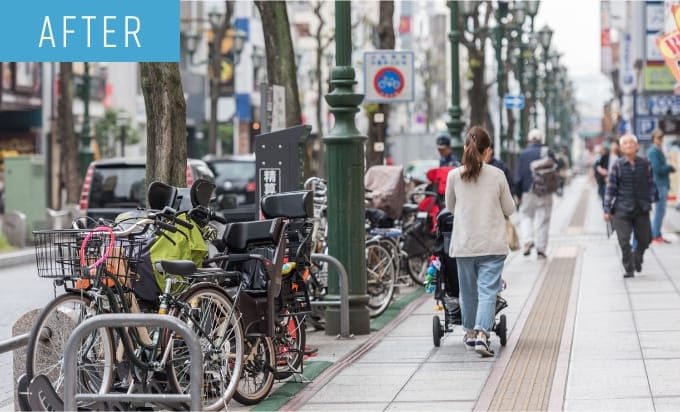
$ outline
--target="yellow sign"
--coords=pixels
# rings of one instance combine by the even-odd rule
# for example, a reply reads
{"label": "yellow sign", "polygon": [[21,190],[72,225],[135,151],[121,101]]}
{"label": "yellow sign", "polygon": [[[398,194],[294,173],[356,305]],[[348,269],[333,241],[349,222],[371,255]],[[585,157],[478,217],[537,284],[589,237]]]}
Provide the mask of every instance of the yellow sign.
{"label": "yellow sign", "polygon": [[660,65],[653,65],[648,63],[644,69],[644,87],[646,91],[672,91],[677,80],[679,81],[669,69],[666,65],[658,64]]}

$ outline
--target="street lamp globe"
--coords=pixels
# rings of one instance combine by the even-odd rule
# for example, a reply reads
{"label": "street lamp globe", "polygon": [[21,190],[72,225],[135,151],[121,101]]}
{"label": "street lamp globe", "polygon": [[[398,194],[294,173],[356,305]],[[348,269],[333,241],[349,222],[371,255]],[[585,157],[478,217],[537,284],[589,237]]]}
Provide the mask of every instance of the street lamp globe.
{"label": "street lamp globe", "polygon": [[185,40],[185,46],[188,53],[192,55],[196,52],[201,35],[196,31],[192,29],[188,32],[184,34]]}
{"label": "street lamp globe", "polygon": [[212,9],[208,14],[208,20],[211,26],[214,28],[219,26],[221,22],[222,18],[222,13],[218,12],[216,9]]}
{"label": "street lamp globe", "polygon": [[478,6],[480,2],[478,0],[472,1],[467,0],[469,1],[460,1],[461,9],[464,19],[465,19],[470,16],[474,15],[477,10]]}
{"label": "street lamp globe", "polygon": [[553,32],[546,24],[539,32],[539,40],[541,45],[544,50],[548,50],[550,47]]}
{"label": "street lamp globe", "polygon": [[539,42],[539,38],[537,34],[535,33],[530,33],[528,39],[528,44],[529,48],[532,52],[535,51],[538,46]]}
{"label": "street lamp globe", "polygon": [[560,53],[553,53],[549,55],[551,65],[552,65],[556,70],[559,65],[559,62],[561,55]]}
{"label": "street lamp globe", "polygon": [[523,25],[527,15],[526,10],[524,3],[525,2],[518,2],[515,6],[512,11],[513,19],[514,23],[518,24],[519,26]]}
{"label": "street lamp globe", "polygon": [[233,43],[234,51],[237,55],[241,53],[245,44],[246,39],[247,35],[246,34],[243,30],[239,29],[237,29],[234,34],[233,37]]}
{"label": "street lamp globe", "polygon": [[537,15],[540,3],[538,0],[529,0],[525,2],[526,11],[531,19],[535,18],[536,14]]}

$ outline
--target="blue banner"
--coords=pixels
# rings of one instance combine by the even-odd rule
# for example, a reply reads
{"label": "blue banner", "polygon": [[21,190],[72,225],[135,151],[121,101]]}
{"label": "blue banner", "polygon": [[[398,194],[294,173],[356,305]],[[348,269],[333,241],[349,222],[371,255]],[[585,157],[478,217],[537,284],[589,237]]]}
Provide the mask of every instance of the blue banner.
{"label": "blue banner", "polygon": [[0,49],[0,61],[33,62],[87,61],[112,62],[179,62],[179,41],[180,5],[179,0],[111,0],[107,1],[79,0],[27,0],[19,2],[4,2],[5,9],[0,15],[0,36],[3,40],[3,45]]}

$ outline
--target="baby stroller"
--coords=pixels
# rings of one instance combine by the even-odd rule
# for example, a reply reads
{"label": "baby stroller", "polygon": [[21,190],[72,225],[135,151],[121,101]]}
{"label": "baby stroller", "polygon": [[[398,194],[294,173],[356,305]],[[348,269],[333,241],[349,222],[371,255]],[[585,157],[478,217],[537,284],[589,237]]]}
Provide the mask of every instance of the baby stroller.
{"label": "baby stroller", "polygon": [[[438,314],[433,316],[433,342],[436,348],[440,346],[441,339],[445,333],[453,331],[453,325],[462,325],[462,319],[459,301],[459,289],[456,259],[449,256],[449,247],[451,239],[454,215],[447,209],[442,209],[436,219],[437,230],[435,244],[428,269],[427,289],[428,293],[434,293],[437,311],[444,310],[444,318],[443,323]],[[506,317],[503,313],[494,324],[493,329],[494,333],[499,336],[501,345],[505,346],[507,342],[507,334]],[[498,295],[496,302],[496,315],[508,305],[505,299]]]}

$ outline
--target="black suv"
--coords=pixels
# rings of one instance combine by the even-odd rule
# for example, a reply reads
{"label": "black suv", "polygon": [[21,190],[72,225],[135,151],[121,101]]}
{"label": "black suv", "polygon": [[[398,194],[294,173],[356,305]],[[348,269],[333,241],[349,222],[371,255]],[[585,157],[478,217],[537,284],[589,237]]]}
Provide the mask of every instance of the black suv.
{"label": "black suv", "polygon": [[[82,188],[80,202],[80,209],[88,217],[94,219],[102,218],[112,220],[121,213],[133,210],[139,207],[145,207],[146,202],[145,169],[146,163],[144,157],[127,157],[94,161],[89,165]],[[214,182],[214,176],[207,164],[199,159],[187,159],[187,186],[190,187],[194,180],[201,178]]]}
{"label": "black suv", "polygon": [[255,203],[256,187],[256,167],[254,154],[247,155],[237,155],[217,157],[207,156],[203,158],[215,175],[217,203],[221,205],[220,211],[229,222],[243,221],[251,221],[257,219]]}

